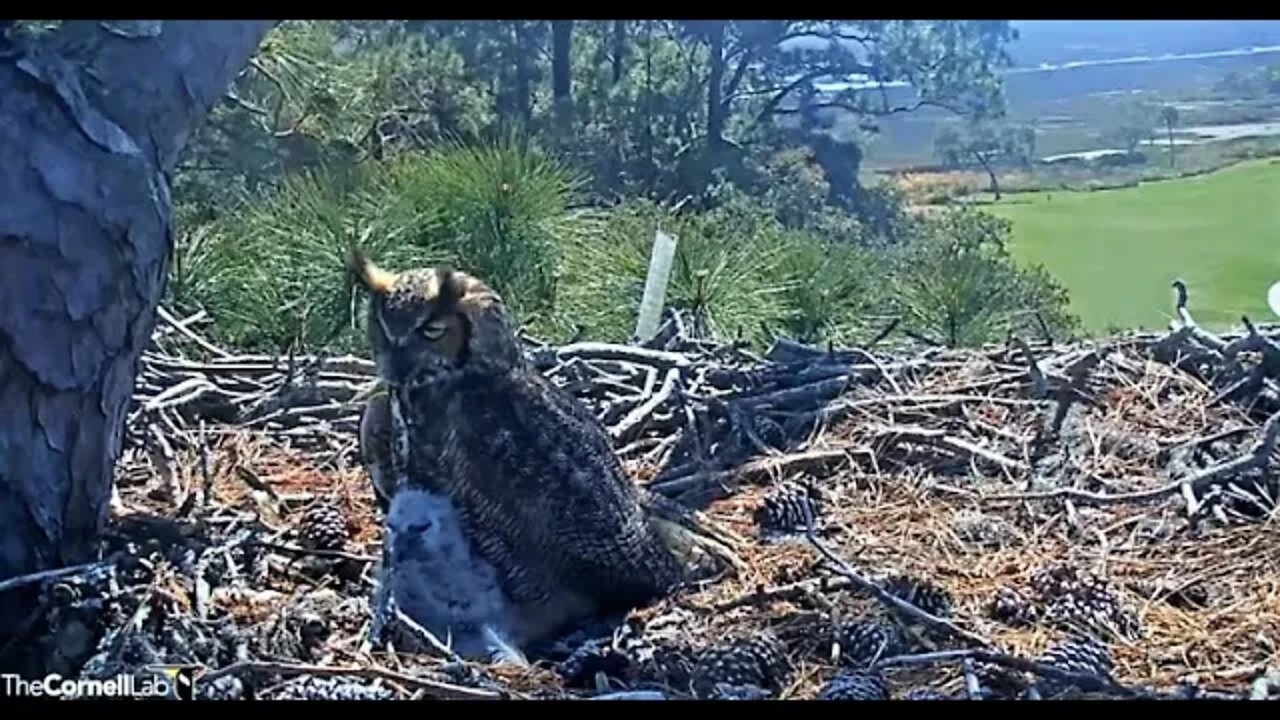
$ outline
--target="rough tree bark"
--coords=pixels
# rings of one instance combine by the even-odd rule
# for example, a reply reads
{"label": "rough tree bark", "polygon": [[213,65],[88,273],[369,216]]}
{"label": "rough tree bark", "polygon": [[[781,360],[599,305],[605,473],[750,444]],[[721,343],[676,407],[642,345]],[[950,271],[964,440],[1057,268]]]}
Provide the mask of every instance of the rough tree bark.
{"label": "rough tree bark", "polygon": [[[35,45],[0,58],[0,308],[0,579],[87,561],[106,519],[111,485],[140,354],[148,340],[165,283],[172,244],[169,172],[196,126],[251,57],[274,21],[150,21],[109,28],[94,21],[73,21]],[[0,649],[28,619],[33,598],[30,589],[0,593]]]}

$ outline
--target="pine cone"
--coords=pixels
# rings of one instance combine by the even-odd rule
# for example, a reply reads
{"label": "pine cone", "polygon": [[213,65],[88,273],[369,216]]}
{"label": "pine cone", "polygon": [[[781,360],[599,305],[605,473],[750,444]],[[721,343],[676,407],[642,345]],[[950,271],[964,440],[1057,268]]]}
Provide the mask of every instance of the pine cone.
{"label": "pine cone", "polygon": [[627,665],[625,679],[629,684],[652,683],[672,687],[686,688],[690,685],[695,665],[695,659],[690,649],[682,643],[666,637],[649,637],[641,630],[630,629],[614,642],[615,651],[626,657]]}
{"label": "pine cone", "polygon": [[1081,585],[1080,573],[1073,567],[1061,565],[1040,568],[1032,576],[1030,580],[1031,587],[1041,598],[1050,599],[1074,594],[1078,591]]}
{"label": "pine cone", "polygon": [[946,700],[951,699],[948,695],[932,688],[924,687],[921,687],[912,689],[903,695],[902,699],[908,701],[923,701]]}
{"label": "pine cone", "polygon": [[833,641],[839,645],[839,657],[842,664],[862,666],[883,658],[904,652],[906,641],[897,625],[877,619],[871,619],[843,623],[835,628]]}
{"label": "pine cone", "polygon": [[1017,539],[1018,531],[1009,522],[997,516],[966,512],[958,516],[952,523],[952,528],[956,535],[963,541],[980,547],[995,548],[1010,544]]}
{"label": "pine cone", "polygon": [[776,450],[781,450],[785,448],[787,440],[787,434],[779,423],[764,415],[755,415],[753,424],[753,428],[758,438],[767,446]]}
{"label": "pine cone", "polygon": [[1071,597],[1084,598],[1104,595],[1109,593],[1108,583],[1089,572],[1065,565],[1043,567],[1034,574],[1031,579],[1032,588],[1046,601],[1063,597]]}
{"label": "pine cone", "polygon": [[[1105,678],[1110,676],[1113,664],[1108,647],[1091,638],[1073,637],[1052,645],[1037,661],[1068,672],[1089,674]],[[1046,679],[1039,684],[1043,695],[1054,696],[1066,690],[1071,686],[1054,680]]]}
{"label": "pine cone", "polygon": [[209,683],[197,684],[197,696],[204,700],[244,700],[244,686],[238,677],[228,675],[218,678]]}
{"label": "pine cone", "polygon": [[995,598],[989,606],[989,613],[992,618],[1014,627],[1024,626],[1032,624],[1036,621],[1038,613],[1034,605],[1011,588],[1003,587],[998,590]]}
{"label": "pine cone", "polygon": [[1126,637],[1135,639],[1141,635],[1141,624],[1134,612],[1122,606],[1116,596],[1109,594],[1083,597],[1071,596],[1059,598],[1049,603],[1044,612],[1044,618],[1051,625],[1068,631],[1087,630],[1114,630]]}
{"label": "pine cone", "polygon": [[631,664],[630,660],[625,654],[615,651],[609,639],[596,639],[583,644],[573,651],[569,657],[556,666],[556,670],[564,679],[565,685],[570,687],[591,685],[597,673],[602,672],[611,677],[622,677]]}
{"label": "pine cone", "polygon": [[349,537],[345,515],[340,507],[330,502],[322,501],[311,504],[301,519],[299,533],[302,544],[309,549],[327,551],[341,550]]}
{"label": "pine cone", "polygon": [[1119,597],[1105,580],[1067,566],[1056,566],[1039,571],[1031,578],[1032,587],[1041,595],[1041,602],[1045,604],[1044,619],[1051,624],[1067,630],[1090,629],[1114,630],[1131,639],[1141,636],[1142,628],[1136,613],[1125,607]]}
{"label": "pine cone", "polygon": [[786,649],[776,637],[767,632],[758,636],[738,638],[725,645],[708,648],[698,657],[692,674],[693,687],[698,696],[707,697],[714,693],[716,685],[721,684],[732,686],[755,686],[771,692],[780,691],[790,676],[792,668],[786,654]]}
{"label": "pine cone", "polygon": [[356,679],[339,677],[321,678],[310,676],[305,676],[281,686],[273,695],[273,699],[300,700],[390,700],[395,698],[395,694],[387,688],[368,685]]}
{"label": "pine cone", "polygon": [[821,689],[818,696],[818,700],[857,700],[866,701],[889,700],[889,693],[885,682],[881,674],[858,671],[846,671],[837,675]]}
{"label": "pine cone", "polygon": [[936,617],[945,618],[951,616],[954,599],[947,590],[928,581],[905,575],[901,575],[892,578],[885,584],[884,589],[891,594],[912,604],[918,608]]}
{"label": "pine cone", "polygon": [[730,685],[723,683],[717,683],[709,694],[708,699],[713,700],[744,701],[763,700],[768,698],[769,692],[754,685]]}
{"label": "pine cone", "polygon": [[781,534],[807,531],[806,507],[813,518],[815,526],[819,523],[823,507],[823,499],[818,488],[810,484],[786,483],[766,495],[761,506],[755,512],[755,520],[764,533],[777,533]]}

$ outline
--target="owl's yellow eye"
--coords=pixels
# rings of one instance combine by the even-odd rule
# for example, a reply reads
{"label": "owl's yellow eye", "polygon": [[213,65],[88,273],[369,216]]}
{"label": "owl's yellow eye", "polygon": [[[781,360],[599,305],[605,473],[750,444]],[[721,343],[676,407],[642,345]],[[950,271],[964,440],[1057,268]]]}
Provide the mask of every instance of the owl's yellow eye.
{"label": "owl's yellow eye", "polygon": [[445,333],[447,329],[447,325],[443,322],[435,321],[437,322],[429,322],[422,326],[421,332],[424,337],[429,340],[436,340],[442,337]]}

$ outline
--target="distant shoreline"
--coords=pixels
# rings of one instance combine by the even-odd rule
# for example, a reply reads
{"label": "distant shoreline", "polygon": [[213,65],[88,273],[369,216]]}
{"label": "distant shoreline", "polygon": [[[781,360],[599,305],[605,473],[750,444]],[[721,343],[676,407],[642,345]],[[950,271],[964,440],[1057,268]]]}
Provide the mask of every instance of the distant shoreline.
{"label": "distant shoreline", "polygon": [[[1275,54],[1280,55],[1280,45],[1273,45],[1190,53],[1174,53],[1158,56],[1130,56],[1119,58],[1092,60],[1069,61],[1061,64],[1043,63],[1038,66],[1025,66],[1002,69],[997,72],[1001,75],[1023,75],[1035,73],[1050,73],[1117,65],[1151,64],[1158,63],[1255,56]],[[848,80],[831,82],[815,82],[814,87],[821,92],[837,92],[848,89],[862,90],[882,87],[882,83]],[[906,81],[883,82],[883,87],[910,87]]]}
{"label": "distant shoreline", "polygon": [[1191,53],[1172,53],[1159,56],[1131,56],[1119,58],[1093,60],[1071,61],[1062,64],[1044,63],[1034,67],[1026,66],[1010,68],[1000,72],[1004,74],[1021,74],[1033,72],[1049,72],[1099,66],[1194,60],[1274,54],[1280,54],[1280,45],[1274,45]]}

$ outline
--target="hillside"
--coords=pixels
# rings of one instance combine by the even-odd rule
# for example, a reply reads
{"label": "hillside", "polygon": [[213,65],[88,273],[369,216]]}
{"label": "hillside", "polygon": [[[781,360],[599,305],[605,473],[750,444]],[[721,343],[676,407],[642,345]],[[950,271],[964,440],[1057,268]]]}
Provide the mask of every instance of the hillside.
{"label": "hillside", "polygon": [[1163,328],[1169,322],[1170,281],[1181,276],[1192,290],[1202,323],[1217,329],[1238,323],[1241,314],[1269,317],[1265,299],[1267,288],[1280,278],[1280,256],[1275,253],[1280,216],[1275,189],[1280,183],[1280,160],[1265,159],[1190,178],[1140,184],[1136,187],[1088,192],[1046,192],[1014,194],[987,209],[1013,222],[1013,252],[1020,261],[1043,264],[1070,292],[1072,308],[1091,330],[1102,332],[1111,327]]}

